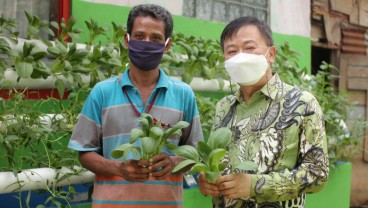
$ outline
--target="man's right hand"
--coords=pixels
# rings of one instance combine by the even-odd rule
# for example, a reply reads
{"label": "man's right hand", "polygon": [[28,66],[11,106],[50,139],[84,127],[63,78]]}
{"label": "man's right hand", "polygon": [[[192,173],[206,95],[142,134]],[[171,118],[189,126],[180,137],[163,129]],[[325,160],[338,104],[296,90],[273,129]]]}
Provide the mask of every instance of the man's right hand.
{"label": "man's right hand", "polygon": [[203,195],[204,194],[206,197],[207,195],[212,196],[217,196],[221,193],[220,192],[216,184],[212,183],[209,182],[206,178],[205,174],[202,171],[199,175],[198,179],[198,183],[199,189]]}
{"label": "man's right hand", "polygon": [[135,160],[129,160],[125,162],[120,162],[120,166],[119,169],[122,177],[129,181],[136,182],[143,182],[149,179],[149,174],[148,165],[149,165],[148,161],[139,160],[141,161]]}
{"label": "man's right hand", "polygon": [[143,182],[149,178],[149,171],[148,169],[149,165],[149,161],[145,160],[130,160],[123,162],[117,160],[113,160],[107,159],[95,152],[79,152],[79,160],[82,166],[96,174],[102,176],[106,176],[110,177],[115,176],[120,176],[124,178],[129,181],[136,182]]}

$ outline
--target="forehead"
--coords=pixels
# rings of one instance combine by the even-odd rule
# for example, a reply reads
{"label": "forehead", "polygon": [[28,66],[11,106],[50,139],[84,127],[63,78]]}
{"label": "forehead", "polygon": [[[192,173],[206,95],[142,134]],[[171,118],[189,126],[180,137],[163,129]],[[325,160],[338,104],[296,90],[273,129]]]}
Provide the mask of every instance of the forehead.
{"label": "forehead", "polygon": [[254,43],[258,45],[266,44],[266,41],[260,32],[258,28],[254,25],[245,25],[241,27],[240,27],[238,31],[233,34],[232,36],[226,37],[226,39],[224,41],[224,48],[226,48],[226,46],[236,44],[241,44],[245,42]]}
{"label": "forehead", "polygon": [[137,32],[152,33],[156,33],[160,34],[164,36],[165,34],[165,25],[164,21],[150,16],[137,16],[133,24],[132,31],[132,33]]}

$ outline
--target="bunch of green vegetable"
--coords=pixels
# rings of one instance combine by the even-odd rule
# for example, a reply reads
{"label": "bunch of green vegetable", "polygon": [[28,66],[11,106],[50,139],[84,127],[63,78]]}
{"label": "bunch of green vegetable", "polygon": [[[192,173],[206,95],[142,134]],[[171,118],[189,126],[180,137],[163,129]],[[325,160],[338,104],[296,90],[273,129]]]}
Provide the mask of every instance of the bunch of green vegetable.
{"label": "bunch of green vegetable", "polygon": [[225,157],[227,149],[229,149],[229,160],[231,164],[232,172],[236,169],[247,170],[254,170],[258,167],[256,164],[250,161],[239,161],[236,156],[236,149],[234,145],[230,148],[228,148],[231,142],[232,133],[230,129],[223,127],[212,132],[208,139],[206,143],[202,141],[198,142],[197,149],[193,146],[185,145],[177,147],[174,151],[175,154],[185,159],[176,166],[173,170],[174,173],[185,167],[189,165],[193,165],[189,171],[190,174],[204,172],[209,182],[215,182],[218,177],[221,176],[221,172],[226,168],[227,164],[220,161]]}
{"label": "bunch of green vegetable", "polygon": [[[172,150],[176,148],[176,146],[168,141],[167,141],[170,137],[174,135],[181,136],[182,134],[181,129],[189,126],[189,123],[184,121],[180,121],[170,128],[165,130],[161,125],[160,121],[154,122],[153,117],[149,114],[143,113],[138,120],[141,124],[141,127],[133,128],[130,133],[130,142],[119,146],[116,149],[112,151],[112,157],[116,159],[123,157],[126,161],[128,152],[132,152],[136,158],[140,159],[147,160],[155,155],[159,154],[165,146],[169,149]],[[143,142],[140,148],[133,144],[139,139]]]}

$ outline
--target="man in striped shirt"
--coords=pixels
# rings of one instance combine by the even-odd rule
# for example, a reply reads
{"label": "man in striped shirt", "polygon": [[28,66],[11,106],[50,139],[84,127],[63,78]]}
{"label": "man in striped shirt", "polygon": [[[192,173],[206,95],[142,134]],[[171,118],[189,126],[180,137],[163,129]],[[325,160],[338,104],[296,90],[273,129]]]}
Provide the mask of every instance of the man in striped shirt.
{"label": "man in striped shirt", "polygon": [[[174,156],[168,149],[146,161],[135,158],[133,154],[129,155],[127,160],[113,160],[110,152],[123,143],[129,143],[130,130],[139,126],[138,118],[142,112],[151,114],[155,119],[160,120],[162,124],[174,124],[182,120],[186,121],[191,124],[184,129],[181,137],[175,136],[168,138],[170,142],[176,145],[182,145],[187,144],[195,146],[198,141],[203,139],[202,131],[194,93],[188,85],[180,81],[169,78],[159,66],[163,53],[170,49],[173,24],[171,14],[165,9],[159,6],[150,4],[134,6],[129,14],[127,25],[127,33],[124,38],[125,44],[129,51],[130,65],[123,74],[98,83],[93,89],[87,99],[74,130],[68,147],[79,151],[79,160],[84,167],[96,174],[94,186],[92,207],[96,208],[129,207],[182,207],[183,174],[171,174],[172,170],[181,159]],[[137,146],[142,145],[136,141]]]}

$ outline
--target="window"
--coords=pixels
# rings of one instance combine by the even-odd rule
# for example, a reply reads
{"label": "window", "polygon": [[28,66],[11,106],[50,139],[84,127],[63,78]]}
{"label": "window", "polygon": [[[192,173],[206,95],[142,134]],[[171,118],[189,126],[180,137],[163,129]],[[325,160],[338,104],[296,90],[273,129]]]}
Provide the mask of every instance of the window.
{"label": "window", "polygon": [[189,17],[197,18],[207,20],[222,22],[229,22],[234,19],[243,16],[254,16],[268,23],[269,21],[269,0],[184,0],[183,9],[183,15]]}
{"label": "window", "polygon": [[[27,28],[28,22],[26,17],[24,11],[26,11],[33,15],[38,16],[40,20],[45,20],[49,22],[52,21],[60,22],[60,21],[63,16],[66,20],[68,18],[69,10],[70,0],[46,0],[48,1],[42,0],[0,0],[0,14],[7,18],[16,19],[18,23],[17,29],[18,29],[20,33],[19,37],[25,38],[27,33]],[[42,37],[47,37],[47,34],[41,34]]]}

